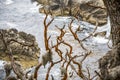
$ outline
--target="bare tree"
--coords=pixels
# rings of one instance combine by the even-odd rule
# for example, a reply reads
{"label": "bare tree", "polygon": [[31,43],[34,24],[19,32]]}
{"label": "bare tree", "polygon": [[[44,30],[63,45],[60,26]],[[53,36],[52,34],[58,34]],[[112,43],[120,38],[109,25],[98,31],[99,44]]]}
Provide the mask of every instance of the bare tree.
{"label": "bare tree", "polygon": [[[80,78],[78,79],[87,80],[91,80],[95,77],[91,77],[91,76],[90,72],[88,68],[85,69],[87,69],[87,73],[84,73],[82,69],[83,69],[83,65],[82,67],[83,62],[87,57],[88,56],[92,53],[91,50],[90,50],[83,45],[85,40],[91,37],[92,37],[96,30],[98,25],[97,21],[96,23],[96,27],[93,32],[89,34],[90,35],[80,40],[78,35],[78,31],[83,31],[80,28],[80,26],[74,31],[72,27],[73,27],[72,24],[74,20],[71,20],[71,21],[68,26],[65,26],[65,24],[62,28],[58,28],[60,27],[56,25],[54,26],[59,30],[60,34],[56,37],[55,38],[56,43],[53,45],[52,41],[50,45],[50,43],[52,35],[50,36],[48,36],[48,31],[51,23],[54,22],[54,18],[53,18],[47,23],[48,14],[44,9],[45,13],[45,16],[43,24],[44,24],[44,37],[45,51],[47,52],[43,54],[41,58],[42,59],[36,67],[35,65],[35,69],[33,74],[31,71],[27,71],[25,72],[22,68],[20,64],[16,63],[15,59],[13,57],[13,53],[12,49],[10,49],[7,45],[7,44],[4,39],[4,36],[1,31],[0,34],[5,45],[7,51],[9,51],[8,55],[10,59],[11,63],[10,64],[6,64],[4,67],[7,75],[6,76],[6,80],[12,80],[10,79],[19,80],[17,79],[24,80],[38,80],[38,75],[42,73],[38,73],[38,70],[41,70],[40,67],[43,66],[45,67],[47,63],[48,64],[50,65],[46,68],[47,70],[45,77],[45,80],[49,80],[50,74],[50,72],[55,65],[60,64],[62,65],[57,67],[60,67],[61,75],[61,80],[67,80],[72,77],[74,76]],[[67,41],[64,37],[65,37],[67,30],[66,32],[65,27],[67,27],[69,31],[70,35],[71,33],[74,38],[74,41],[78,42],[80,46],[79,48],[81,48],[86,52],[83,54],[76,54],[75,51],[73,51],[74,46],[73,46],[68,42]],[[15,76],[11,76],[11,69],[17,75]],[[59,47],[62,46],[63,46],[64,50],[65,49],[67,50],[65,51]],[[57,55],[58,59],[59,60],[54,60],[53,57],[54,59]],[[74,72],[69,73],[69,68]],[[54,80],[54,75],[51,75],[52,79],[53,80]],[[80,60],[79,61],[76,59],[80,58]],[[29,73],[30,75],[30,76],[28,75]],[[56,55],[53,55],[54,54]]]}

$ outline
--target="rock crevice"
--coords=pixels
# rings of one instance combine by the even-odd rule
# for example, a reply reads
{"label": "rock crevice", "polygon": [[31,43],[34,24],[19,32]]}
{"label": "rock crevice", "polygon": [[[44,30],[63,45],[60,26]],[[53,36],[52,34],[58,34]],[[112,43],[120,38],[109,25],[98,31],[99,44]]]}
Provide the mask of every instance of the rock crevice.
{"label": "rock crevice", "polygon": [[85,0],[87,1],[83,0],[33,0],[35,1],[39,2],[38,3],[43,5],[43,7],[39,9],[40,13],[44,13],[44,10],[50,14],[52,14],[54,16],[73,16],[78,17],[78,19],[88,22],[95,25],[97,20],[99,26],[103,25],[107,23],[107,14],[106,9],[102,0]]}
{"label": "rock crevice", "polygon": [[40,52],[40,48],[39,48],[35,38],[33,35],[25,33],[26,32],[19,32],[15,29],[11,29],[7,30],[0,29],[0,34],[1,32],[0,37],[0,59],[3,60],[9,61],[9,59],[8,55],[9,51],[7,49],[6,51],[6,46],[12,50],[12,52],[14,59],[20,62],[21,63],[29,63],[27,64],[23,64],[23,66],[25,65],[27,66],[28,64],[28,67],[33,66],[35,66],[31,64],[35,64],[38,63],[39,54]]}

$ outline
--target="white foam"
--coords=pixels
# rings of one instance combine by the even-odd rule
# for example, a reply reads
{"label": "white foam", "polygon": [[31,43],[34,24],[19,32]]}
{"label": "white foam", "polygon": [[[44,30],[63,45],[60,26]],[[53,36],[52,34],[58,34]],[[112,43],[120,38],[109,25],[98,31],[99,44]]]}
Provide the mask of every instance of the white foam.
{"label": "white foam", "polygon": [[12,4],[14,2],[11,0],[6,0],[5,3],[7,5]]}
{"label": "white foam", "polygon": [[3,69],[4,63],[6,61],[1,61],[0,59],[0,69]]}
{"label": "white foam", "polygon": [[2,64],[6,61],[0,61],[0,65],[4,65]]}
{"label": "white foam", "polygon": [[104,44],[108,42],[108,39],[106,39],[103,37],[93,37],[93,42],[97,43]]}
{"label": "white foam", "polygon": [[98,27],[96,32],[101,32],[106,31],[107,33],[106,32],[106,37],[109,37],[110,35],[111,28],[110,25],[110,20],[108,16],[108,19],[107,24],[101,27]]}
{"label": "white foam", "polygon": [[19,26],[15,24],[10,22],[7,22],[7,26],[8,25],[11,27],[16,27]]}
{"label": "white foam", "polygon": [[89,36],[89,34],[87,33],[85,33],[85,36]]}
{"label": "white foam", "polygon": [[79,27],[79,24],[73,23],[72,24],[73,28],[76,29]]}
{"label": "white foam", "polygon": [[0,21],[0,26],[1,24],[0,29],[7,29],[14,28],[18,29],[18,26],[20,26],[12,22],[4,21]]}
{"label": "white foam", "polygon": [[71,17],[63,17],[59,16],[61,17],[56,17],[55,20],[61,21],[65,21],[69,19]]}
{"label": "white foam", "polygon": [[35,6],[38,4],[35,2],[34,2],[32,7],[31,7],[29,11],[32,13],[35,13],[39,12],[39,8],[43,7],[42,6],[42,5]]}

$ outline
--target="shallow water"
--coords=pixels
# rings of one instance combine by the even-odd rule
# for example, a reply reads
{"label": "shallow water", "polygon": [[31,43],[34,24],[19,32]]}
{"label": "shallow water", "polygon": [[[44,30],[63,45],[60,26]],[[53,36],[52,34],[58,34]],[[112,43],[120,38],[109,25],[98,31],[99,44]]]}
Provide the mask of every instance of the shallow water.
{"label": "shallow water", "polygon": [[[30,0],[0,0],[0,29],[4,29],[15,28],[19,30],[20,31],[24,31],[28,33],[32,34],[35,36],[41,50],[44,52],[45,47],[44,49],[43,33],[44,27],[43,22],[45,15],[40,13],[39,12],[38,10],[39,6],[36,6],[36,3],[31,3]],[[92,77],[94,74],[94,70],[97,70],[98,68],[98,62],[97,64],[98,59],[104,55],[109,49],[106,44],[108,40],[102,37],[93,37],[95,38],[91,38],[84,42],[85,46],[87,46],[91,51],[92,49],[93,54],[92,54],[84,61],[83,68],[87,67],[85,66],[89,67]],[[48,33],[53,36],[53,38],[54,40],[56,36],[60,34],[59,33],[57,29],[53,26],[57,25],[60,27],[61,27],[65,24],[67,26],[70,21],[71,21],[70,17],[56,17],[52,24],[50,25]],[[78,35],[80,39],[86,37],[84,36],[88,36],[89,33],[94,30],[95,26],[90,24],[86,22],[79,21],[74,21],[74,23],[72,25],[75,30],[80,24],[81,28],[85,28],[85,29],[82,33],[78,33]],[[73,40],[73,38],[69,32],[65,35],[66,39],[70,44],[74,46],[74,51],[76,54],[83,53],[80,50],[79,46],[77,42]],[[52,68],[55,69],[51,71],[51,73],[54,77],[55,75],[55,80],[57,80],[59,79],[60,71],[58,67],[61,65],[58,65]],[[109,36],[110,28],[110,22],[107,23],[109,24],[102,26],[104,27],[99,27],[97,30],[97,32],[103,31],[107,31],[107,37]],[[39,72],[40,73],[39,76],[40,79],[38,80],[44,80],[44,76],[46,72],[46,68],[45,70],[42,66]],[[49,16],[47,21],[48,21],[52,18]],[[80,80],[77,78],[73,80]],[[66,27],[67,32],[68,30],[68,28]],[[48,64],[46,67],[49,66]],[[2,63],[1,61],[1,63],[0,66]]]}

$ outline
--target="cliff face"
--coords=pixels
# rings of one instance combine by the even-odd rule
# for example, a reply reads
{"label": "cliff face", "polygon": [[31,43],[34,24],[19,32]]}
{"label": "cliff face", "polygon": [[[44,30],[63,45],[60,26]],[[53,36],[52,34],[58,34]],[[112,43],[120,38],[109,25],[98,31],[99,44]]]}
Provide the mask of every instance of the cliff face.
{"label": "cliff face", "polygon": [[33,66],[37,64],[38,62],[39,52],[40,50],[36,41],[35,37],[33,35],[25,33],[26,32],[19,32],[15,29],[11,29],[7,30],[0,29],[0,53],[1,57],[0,55],[0,60],[4,60],[9,61],[9,54],[7,53],[10,53],[9,50],[6,49],[6,47],[12,50],[13,57],[15,60],[16,61],[20,62],[23,66],[25,68]]}
{"label": "cliff face", "polygon": [[54,16],[74,16],[80,19],[81,20],[86,21],[92,24],[96,24],[96,21],[98,21],[98,25],[103,25],[107,23],[107,16],[106,9],[104,5],[102,0],[36,0],[39,4],[43,4],[43,7],[39,9],[40,13],[44,13],[44,9],[50,14],[52,14]]}

